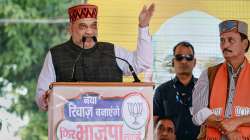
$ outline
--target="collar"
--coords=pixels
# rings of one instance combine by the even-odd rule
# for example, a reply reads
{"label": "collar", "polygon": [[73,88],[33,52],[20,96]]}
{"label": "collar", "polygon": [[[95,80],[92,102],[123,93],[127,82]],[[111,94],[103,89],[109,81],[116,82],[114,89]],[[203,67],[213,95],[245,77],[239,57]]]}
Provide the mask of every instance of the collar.
{"label": "collar", "polygon": [[[195,84],[196,82],[196,80],[192,74],[192,77],[188,84],[186,85],[189,86],[191,84]],[[173,80],[174,84],[178,83],[179,84],[183,85],[180,81],[176,75],[175,78]]]}
{"label": "collar", "polygon": [[241,70],[244,66],[244,62],[247,60],[245,58],[244,60],[240,65],[236,72],[234,72],[233,67],[230,63],[227,63],[228,72],[234,76],[235,77],[237,77],[239,74]]}

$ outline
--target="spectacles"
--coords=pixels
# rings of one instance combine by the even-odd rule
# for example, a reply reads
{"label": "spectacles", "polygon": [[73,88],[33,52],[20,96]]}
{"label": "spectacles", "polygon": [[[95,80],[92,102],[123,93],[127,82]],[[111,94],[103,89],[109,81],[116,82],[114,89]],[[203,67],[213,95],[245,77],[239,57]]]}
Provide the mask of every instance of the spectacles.
{"label": "spectacles", "polygon": [[177,54],[176,56],[175,54],[175,59],[178,61],[183,61],[181,60],[186,59],[188,61],[192,61],[194,58],[194,56],[190,54],[185,54],[187,55],[183,54]]}
{"label": "spectacles", "polygon": [[238,21],[234,20],[228,20],[223,22],[219,25],[220,33],[221,33],[233,30],[234,29],[238,29]]}

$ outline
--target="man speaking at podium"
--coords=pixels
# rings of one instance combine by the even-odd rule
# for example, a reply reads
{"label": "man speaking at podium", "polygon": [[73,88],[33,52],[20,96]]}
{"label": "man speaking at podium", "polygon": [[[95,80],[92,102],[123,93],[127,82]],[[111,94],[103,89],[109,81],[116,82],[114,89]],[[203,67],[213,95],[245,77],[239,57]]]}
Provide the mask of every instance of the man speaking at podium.
{"label": "man speaking at podium", "polygon": [[[50,49],[46,56],[43,67],[40,73],[37,85],[36,100],[38,107],[45,111],[48,109],[48,91],[50,83],[55,82],[74,82],[78,81],[95,82],[122,82],[122,75],[132,75],[128,64],[124,62],[124,60],[131,64],[137,74],[138,73],[142,72],[151,67],[153,59],[152,56],[151,37],[148,29],[149,23],[154,11],[154,4],[152,4],[147,8],[145,5],[139,15],[139,32],[136,51],[130,52],[111,43],[105,42],[97,42],[98,29],[97,28],[97,18],[98,6],[87,4],[79,4],[68,9],[70,23],[69,24],[69,31],[71,38],[66,42],[56,46]],[[118,57],[124,59],[122,62]]]}

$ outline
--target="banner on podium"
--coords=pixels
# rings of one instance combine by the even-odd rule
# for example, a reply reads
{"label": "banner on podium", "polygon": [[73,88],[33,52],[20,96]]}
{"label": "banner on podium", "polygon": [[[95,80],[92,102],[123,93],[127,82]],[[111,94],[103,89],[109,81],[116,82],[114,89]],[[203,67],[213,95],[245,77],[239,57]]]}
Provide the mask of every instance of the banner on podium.
{"label": "banner on podium", "polygon": [[51,129],[49,129],[49,136],[51,140],[153,140],[152,99],[153,92],[152,86],[122,86],[122,84],[117,84],[120,86],[64,86],[55,86],[50,98],[51,104],[49,108],[49,125]]}

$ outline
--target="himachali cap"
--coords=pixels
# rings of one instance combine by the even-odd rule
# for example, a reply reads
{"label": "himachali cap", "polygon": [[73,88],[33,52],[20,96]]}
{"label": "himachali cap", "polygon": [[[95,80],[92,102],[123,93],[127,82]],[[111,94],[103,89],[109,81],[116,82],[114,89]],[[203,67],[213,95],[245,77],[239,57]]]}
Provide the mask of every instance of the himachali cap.
{"label": "himachali cap", "polygon": [[219,28],[220,34],[231,31],[233,30],[246,35],[247,37],[248,35],[248,27],[247,23],[243,22],[244,21],[234,20],[227,20],[225,21],[224,21],[219,24]]}
{"label": "himachali cap", "polygon": [[87,18],[96,18],[97,20],[97,16],[98,8],[96,5],[86,4],[80,4],[69,8],[68,11],[70,22],[72,22],[72,23],[76,21],[77,20]]}

